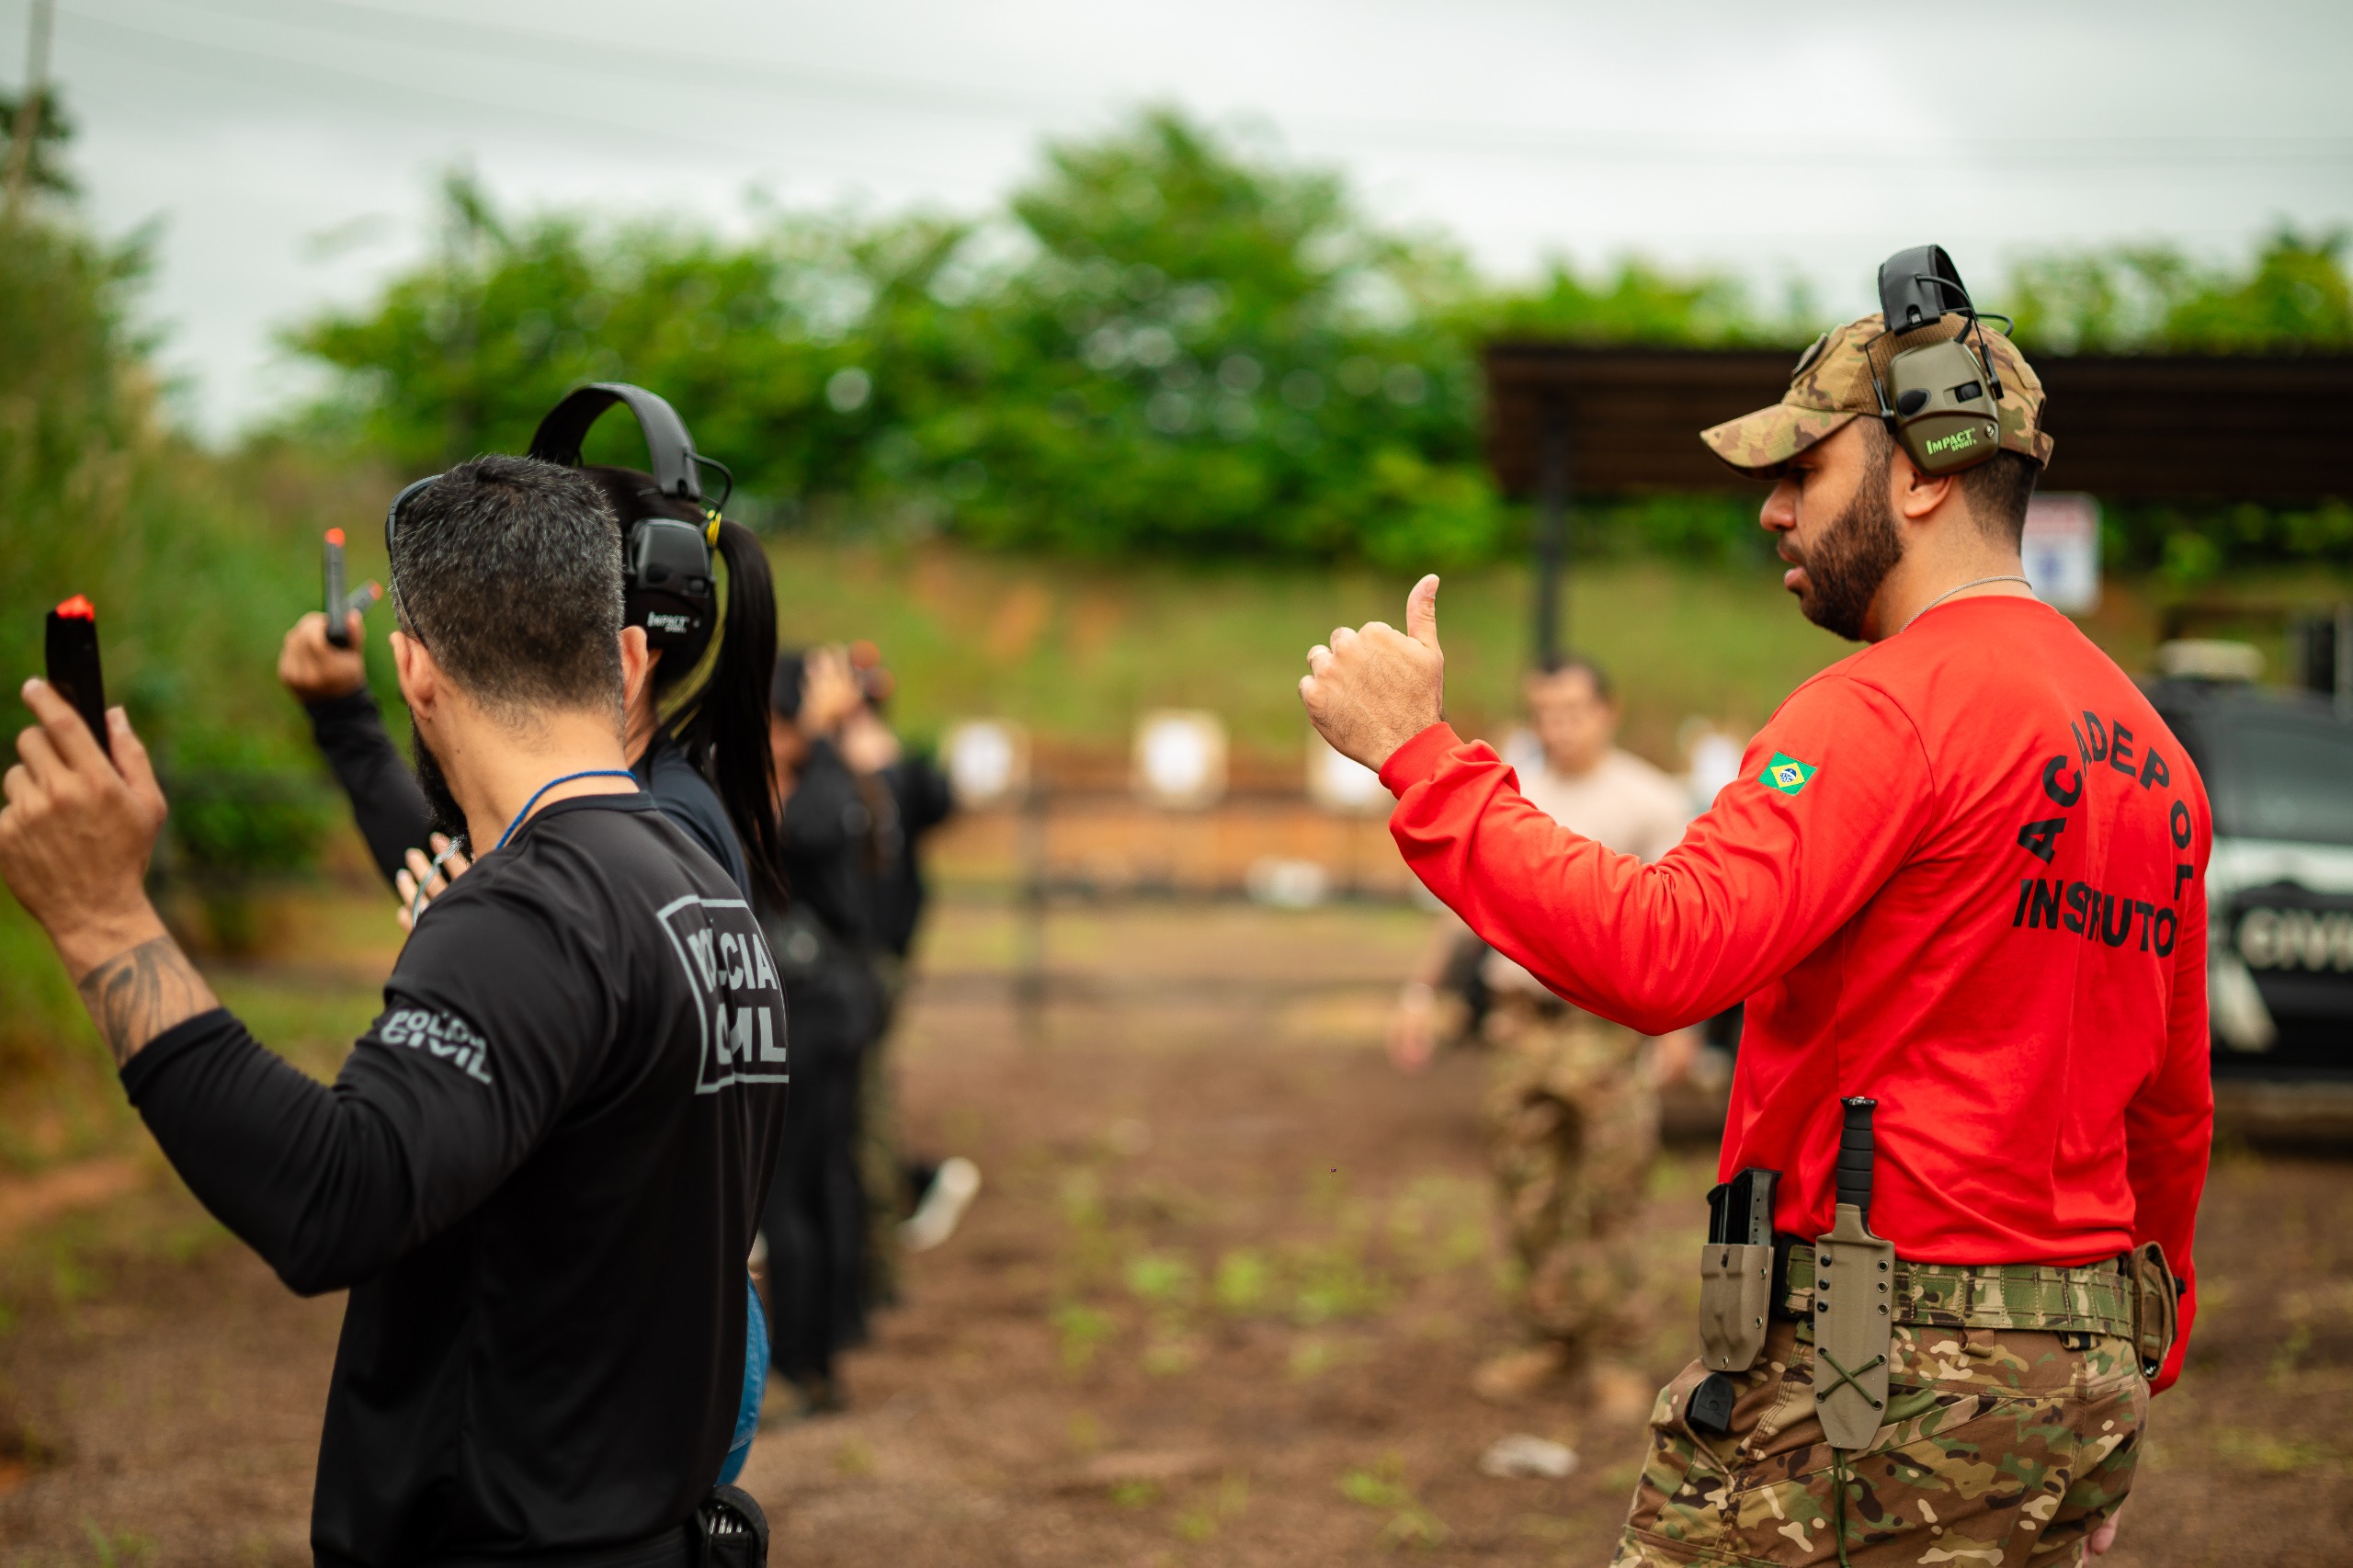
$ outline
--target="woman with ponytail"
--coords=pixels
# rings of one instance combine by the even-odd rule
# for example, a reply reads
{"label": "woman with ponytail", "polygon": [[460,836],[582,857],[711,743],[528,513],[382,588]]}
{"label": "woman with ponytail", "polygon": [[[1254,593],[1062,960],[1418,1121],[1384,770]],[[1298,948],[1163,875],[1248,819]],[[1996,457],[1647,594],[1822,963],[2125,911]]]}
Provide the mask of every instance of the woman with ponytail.
{"label": "woman with ponytail", "polygon": [[[723,581],[717,622],[699,661],[674,666],[657,651],[646,685],[631,695],[623,741],[631,767],[664,811],[712,852],[751,901],[782,905],[786,898],[779,865],[773,766],[768,741],[767,698],[776,653],[777,618],[770,568],[756,537],[739,523],[720,520],[715,548]],[[623,529],[650,517],[669,517],[701,525],[707,520],[692,503],[661,493],[650,473],[597,464],[583,470],[605,495]]]}

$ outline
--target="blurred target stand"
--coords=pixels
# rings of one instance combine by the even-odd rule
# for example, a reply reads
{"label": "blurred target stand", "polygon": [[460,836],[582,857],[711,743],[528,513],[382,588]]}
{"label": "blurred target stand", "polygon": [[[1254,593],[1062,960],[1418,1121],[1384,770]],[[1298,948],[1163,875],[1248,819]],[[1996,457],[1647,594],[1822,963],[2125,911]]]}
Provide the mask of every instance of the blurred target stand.
{"label": "blurred target stand", "polygon": [[934,844],[933,865],[952,884],[1009,888],[1020,915],[1015,968],[1017,996],[1027,1009],[1042,1006],[1047,971],[1046,914],[1051,902],[1245,900],[1272,907],[1303,909],[1335,902],[1404,903],[1418,890],[1385,830],[1390,797],[1372,771],[1339,755],[1305,726],[1295,759],[1235,751],[1217,713],[1168,708],[1140,714],[1126,759],[1086,750],[1051,748],[1009,720],[974,719],[952,725],[943,736],[941,755],[961,813]]}

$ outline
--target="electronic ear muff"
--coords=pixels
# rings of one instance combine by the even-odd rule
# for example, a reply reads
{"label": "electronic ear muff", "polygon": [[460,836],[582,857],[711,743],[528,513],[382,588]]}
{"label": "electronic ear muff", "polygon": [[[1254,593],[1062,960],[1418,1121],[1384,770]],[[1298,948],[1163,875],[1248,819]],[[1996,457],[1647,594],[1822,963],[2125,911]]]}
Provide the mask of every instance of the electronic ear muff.
{"label": "electronic ear muff", "polygon": [[[1948,314],[1963,318],[1960,331],[1934,342],[1893,352],[1882,374],[1872,358],[1872,381],[1881,420],[1915,466],[1931,478],[1955,473],[1989,460],[2000,450],[1997,403],[2003,390],[1985,346],[1982,319],[1947,252],[1936,244],[1899,251],[1881,265],[1877,278],[1886,335],[1901,339],[1936,328]],[[1973,327],[1979,347],[1972,351],[1966,339]]]}
{"label": "electronic ear muff", "polygon": [[645,439],[657,494],[692,506],[706,519],[701,524],[671,517],[648,517],[624,525],[624,624],[643,628],[650,648],[678,653],[681,665],[692,665],[706,651],[718,617],[715,558],[721,514],[703,500],[699,468],[713,468],[727,481],[720,504],[732,493],[733,476],[724,465],[697,453],[684,423],[665,399],[628,383],[592,383],[570,393],[543,418],[530,441],[528,456],[566,466],[580,467],[582,441],[596,419],[617,403],[630,408]]}

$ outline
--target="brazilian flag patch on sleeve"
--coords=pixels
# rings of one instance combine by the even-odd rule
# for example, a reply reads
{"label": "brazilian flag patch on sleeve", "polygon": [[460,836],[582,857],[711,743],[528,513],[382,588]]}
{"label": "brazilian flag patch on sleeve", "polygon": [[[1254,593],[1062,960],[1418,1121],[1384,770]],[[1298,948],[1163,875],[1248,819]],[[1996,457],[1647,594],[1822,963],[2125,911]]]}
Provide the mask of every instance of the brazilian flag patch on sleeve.
{"label": "brazilian flag patch on sleeve", "polygon": [[1786,795],[1794,796],[1800,793],[1820,770],[1816,766],[1805,763],[1783,754],[1776,753],[1759,778],[1758,781]]}

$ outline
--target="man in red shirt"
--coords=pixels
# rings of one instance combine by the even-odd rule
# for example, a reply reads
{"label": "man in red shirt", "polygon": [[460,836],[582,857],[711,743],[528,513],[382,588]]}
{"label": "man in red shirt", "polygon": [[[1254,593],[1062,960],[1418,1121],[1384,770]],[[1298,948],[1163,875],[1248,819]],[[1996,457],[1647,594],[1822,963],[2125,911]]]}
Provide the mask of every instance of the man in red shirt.
{"label": "man in red shirt", "polygon": [[[1521,798],[1509,767],[1444,724],[1434,576],[1414,588],[1403,633],[1376,621],[1312,651],[1302,697],[1320,731],[1398,795],[1392,832],[1415,874],[1490,943],[1576,1006],[1658,1035],[1745,1000],[1746,1021],[1719,1172],[1778,1171],[1770,1323],[1722,1405],[1691,1403],[1711,1370],[1696,1361],[1662,1393],[1619,1564],[1782,1562],[2050,1563],[2107,1551],[2131,1474],[2147,1397],[2177,1378],[2196,1301],[2189,1247],[2211,1131],[2205,977],[2208,802],[2193,764],[2130,679],[2024,583],[2018,547],[2028,497],[2049,451],[2040,382],[2008,340],[1950,311],[1938,324],[1890,335],[1876,313],[1826,335],[1802,358],[1782,403],[1703,433],[1718,456],[1774,485],[1761,511],[1806,616],[1866,647],[1799,687],[1749,746],[1743,773],[1675,848],[1652,866],[1568,833]],[[1887,1354],[1876,1431],[1836,1444],[1821,1421],[1849,1368],[1816,1374],[1814,1239],[1832,1230],[1842,1097],[1876,1099],[1876,1182],[1862,1219],[1894,1249]],[[1904,443],[1886,394],[1894,355],[1969,333],[1994,393],[1999,450],[1959,472]],[[2134,1250],[2156,1242],[2179,1281],[2177,1333],[2162,1272]]]}

